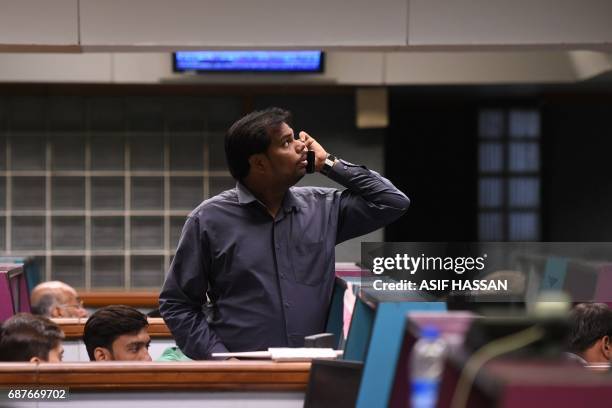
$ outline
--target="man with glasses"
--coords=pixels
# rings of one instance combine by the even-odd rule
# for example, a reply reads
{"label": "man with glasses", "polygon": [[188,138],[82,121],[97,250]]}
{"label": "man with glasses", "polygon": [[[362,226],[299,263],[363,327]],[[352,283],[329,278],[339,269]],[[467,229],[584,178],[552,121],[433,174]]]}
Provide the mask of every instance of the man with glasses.
{"label": "man with glasses", "polygon": [[60,281],[48,281],[38,285],[32,290],[31,299],[32,313],[38,315],[54,318],[65,317],[76,317],[81,318],[89,316],[75,289],[69,285]]}

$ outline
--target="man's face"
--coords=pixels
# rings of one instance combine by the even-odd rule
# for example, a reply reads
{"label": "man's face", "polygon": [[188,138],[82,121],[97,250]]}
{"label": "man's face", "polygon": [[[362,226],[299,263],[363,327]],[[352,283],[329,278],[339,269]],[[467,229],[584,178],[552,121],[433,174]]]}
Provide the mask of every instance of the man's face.
{"label": "man's face", "polygon": [[146,328],[144,328],[136,334],[125,334],[118,337],[112,344],[112,359],[118,361],[153,361],[148,351],[151,340]]}
{"label": "man's face", "polygon": [[58,363],[62,362],[64,353],[64,349],[60,341],[57,346],[49,351],[47,362],[52,363]]}
{"label": "man's face", "polygon": [[78,296],[75,290],[71,288],[67,288],[62,291],[62,298],[63,302],[59,307],[59,317],[76,317],[80,318],[89,316],[86,310],[84,308],[82,302]]}
{"label": "man's face", "polygon": [[299,140],[294,140],[294,130],[283,122],[271,137],[271,142],[265,154],[268,162],[268,176],[279,183],[288,187],[293,185],[299,181],[306,173],[306,152],[304,143]]}

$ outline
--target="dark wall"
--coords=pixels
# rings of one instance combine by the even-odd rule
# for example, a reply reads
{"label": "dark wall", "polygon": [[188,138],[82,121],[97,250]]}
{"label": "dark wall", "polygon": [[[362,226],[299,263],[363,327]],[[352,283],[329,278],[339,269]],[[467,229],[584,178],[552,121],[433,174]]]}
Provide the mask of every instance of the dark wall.
{"label": "dark wall", "polygon": [[404,217],[386,229],[386,241],[477,241],[477,114],[479,108],[494,107],[506,108],[526,106],[539,107],[542,115],[541,143],[542,184],[541,197],[542,241],[612,241],[612,89],[586,84],[573,85],[478,87],[417,87],[395,88],[390,90],[390,126],[387,130],[385,147],[386,155],[386,175],[412,199],[411,208]]}
{"label": "dark wall", "polygon": [[386,228],[386,241],[476,241],[477,211],[476,203],[477,195],[477,111],[474,105],[462,97],[444,94],[428,95],[408,90],[390,90],[390,125],[388,129],[385,148],[386,174],[411,200],[411,208],[404,217]]}
{"label": "dark wall", "polygon": [[542,210],[543,218],[543,239],[549,241],[612,241],[612,98],[581,97],[579,102],[568,99],[546,103],[543,107],[543,189],[544,197]]}

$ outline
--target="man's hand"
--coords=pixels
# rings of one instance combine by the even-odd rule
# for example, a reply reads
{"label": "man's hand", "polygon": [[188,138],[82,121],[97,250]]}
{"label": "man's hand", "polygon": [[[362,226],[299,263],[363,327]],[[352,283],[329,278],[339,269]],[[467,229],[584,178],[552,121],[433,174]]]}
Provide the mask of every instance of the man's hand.
{"label": "man's hand", "polygon": [[306,149],[315,151],[315,171],[319,172],[323,167],[325,161],[327,157],[327,153],[325,150],[317,141],[304,131],[300,131],[299,136],[300,140],[305,143]]}

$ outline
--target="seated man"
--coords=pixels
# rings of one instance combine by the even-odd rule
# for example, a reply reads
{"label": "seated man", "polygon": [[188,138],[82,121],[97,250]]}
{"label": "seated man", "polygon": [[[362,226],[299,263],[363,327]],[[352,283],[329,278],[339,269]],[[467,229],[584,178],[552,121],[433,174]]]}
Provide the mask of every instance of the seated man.
{"label": "seated man", "polygon": [[61,317],[87,317],[88,313],[83,307],[82,301],[79,298],[75,289],[65,283],[58,281],[48,281],[38,285],[32,290],[31,297],[32,313],[38,315],[54,318]]}
{"label": "seated man", "polygon": [[111,361],[115,360],[152,361],[148,351],[151,340],[147,331],[148,323],[146,316],[134,308],[121,305],[112,305],[99,309],[89,317],[84,328],[83,338],[89,357],[91,361]]}
{"label": "seated man", "polygon": [[62,345],[62,341],[64,334],[57,324],[42,316],[36,316],[26,313],[19,313],[5,321],[0,328],[0,361],[9,362],[33,362],[38,363],[42,362],[57,363],[62,361],[64,350]]}
{"label": "seated man", "polygon": [[608,363],[612,361],[612,312],[605,303],[582,303],[574,307],[570,314],[571,334],[570,332],[568,358],[584,364],[603,363]]}

